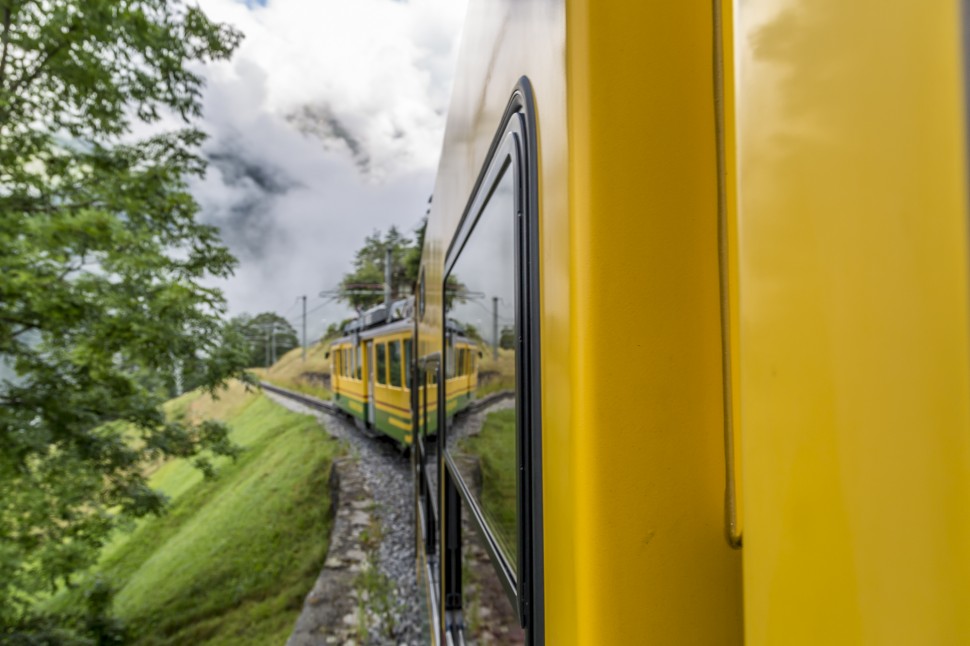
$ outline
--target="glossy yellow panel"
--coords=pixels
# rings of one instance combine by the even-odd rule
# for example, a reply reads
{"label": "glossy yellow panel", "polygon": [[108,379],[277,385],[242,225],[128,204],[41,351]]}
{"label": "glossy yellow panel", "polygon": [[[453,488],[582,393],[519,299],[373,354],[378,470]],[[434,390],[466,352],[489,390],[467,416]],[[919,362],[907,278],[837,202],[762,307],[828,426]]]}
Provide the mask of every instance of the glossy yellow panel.
{"label": "glossy yellow panel", "polygon": [[970,644],[970,352],[968,347],[966,162],[959,3],[952,1],[868,3],[839,0],[746,0],[739,3],[736,24],[738,86],[741,405],[743,411],[745,627],[748,644]]}
{"label": "glossy yellow panel", "polygon": [[[724,449],[717,167],[715,129],[712,3],[706,2],[605,2],[586,0],[569,2],[567,10],[567,56],[570,151],[571,333],[572,421],[569,429],[554,429],[568,443],[576,500],[547,501],[546,521],[572,513],[571,561],[575,570],[573,615],[547,619],[549,644],[729,644],[741,642],[741,588],[740,553],[729,548],[724,531],[725,454]],[[547,587],[562,579],[553,568],[565,562],[547,563]]]}

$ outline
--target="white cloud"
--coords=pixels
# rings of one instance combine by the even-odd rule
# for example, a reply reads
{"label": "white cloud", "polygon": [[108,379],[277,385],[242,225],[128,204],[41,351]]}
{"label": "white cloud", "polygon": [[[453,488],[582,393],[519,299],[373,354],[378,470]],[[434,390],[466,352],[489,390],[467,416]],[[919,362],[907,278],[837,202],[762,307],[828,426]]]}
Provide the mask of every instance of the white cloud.
{"label": "white cloud", "polygon": [[[205,129],[212,135],[205,148],[212,161],[207,177],[192,188],[203,207],[203,219],[221,227],[229,245],[241,260],[236,276],[223,284],[233,313],[273,310],[292,316],[299,314],[296,297],[307,293],[310,308],[322,304],[318,291],[335,287],[367,233],[394,225],[409,233],[420,221],[433,186],[464,3],[451,0],[270,0],[265,7],[228,0],[201,0],[201,6],[211,18],[235,25],[247,36],[232,60],[206,66]],[[322,332],[321,317],[333,322],[350,314],[346,308],[330,305],[311,316],[310,337]]]}

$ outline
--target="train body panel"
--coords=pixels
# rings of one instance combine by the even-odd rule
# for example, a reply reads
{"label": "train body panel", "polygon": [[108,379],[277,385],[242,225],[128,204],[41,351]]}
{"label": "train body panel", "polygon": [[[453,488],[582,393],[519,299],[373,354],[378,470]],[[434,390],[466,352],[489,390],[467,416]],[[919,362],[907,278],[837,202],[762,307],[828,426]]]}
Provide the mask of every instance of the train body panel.
{"label": "train body panel", "polygon": [[744,427],[743,450],[746,633],[750,644],[970,643],[970,364],[967,269],[968,265],[965,58],[960,2],[890,3],[878,8],[826,0],[803,4],[758,0],[742,4],[738,18],[738,123],[741,407]]}
{"label": "train body panel", "polygon": [[567,2],[571,260],[572,373],[574,418],[568,428],[543,430],[545,446],[564,444],[555,461],[570,459],[575,471],[576,502],[558,500],[561,530],[577,535],[575,552],[547,565],[547,587],[554,588],[550,572],[572,560],[578,572],[579,605],[575,630],[578,643],[632,643],[647,638],[658,643],[733,644],[741,643],[741,555],[724,541],[725,472],[719,250],[718,164],[714,92],[715,24],[711,3],[606,3],[591,1]]}
{"label": "train body panel", "polygon": [[[724,644],[741,642],[741,556],[724,541],[724,478],[723,393],[720,333],[717,178],[713,81],[713,19],[710,6],[693,3],[471,2],[470,6],[425,247],[426,311],[419,324],[419,344],[425,357],[441,352],[442,288],[449,248],[472,204],[516,82],[526,76],[535,95],[538,201],[538,307],[541,428],[541,583],[532,638],[552,644],[635,643],[645,640]],[[449,593],[439,580],[441,599]]]}
{"label": "train body panel", "polygon": [[[447,403],[459,390],[446,380],[439,401],[419,404],[418,419],[438,418],[437,444],[418,450],[419,508],[432,521],[418,530],[431,543],[419,569],[431,575],[433,639],[476,639],[483,582],[473,554],[487,552],[525,643],[574,644],[625,643],[966,643],[970,636],[970,350],[966,50],[957,1],[872,7],[830,0],[799,4],[781,0],[699,3],[471,0],[423,253],[416,329],[418,366],[427,380],[449,360],[447,321],[453,317],[481,328],[515,305],[512,359],[483,358],[475,390],[514,376],[514,404],[484,407],[482,428],[449,422]],[[514,476],[515,518],[503,519],[494,497]],[[514,266],[513,291],[490,292],[507,265]],[[505,423],[514,459],[495,457]]]}

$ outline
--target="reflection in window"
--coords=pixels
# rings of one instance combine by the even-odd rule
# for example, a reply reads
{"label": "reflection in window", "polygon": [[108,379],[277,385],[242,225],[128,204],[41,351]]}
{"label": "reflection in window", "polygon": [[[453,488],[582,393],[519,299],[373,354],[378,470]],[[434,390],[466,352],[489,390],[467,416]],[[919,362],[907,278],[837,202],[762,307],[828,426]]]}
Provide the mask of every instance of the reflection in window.
{"label": "reflection in window", "polygon": [[464,618],[466,625],[465,644],[500,644],[507,645],[526,644],[525,633],[519,624],[517,613],[505,594],[504,589],[478,533],[465,522],[462,534],[463,551],[462,562],[462,589]]}
{"label": "reflection in window", "polygon": [[448,335],[448,341],[445,348],[446,354],[445,369],[446,379],[452,379],[455,375],[455,354],[453,333]]}
{"label": "reflection in window", "polygon": [[395,340],[388,344],[389,355],[390,381],[390,386],[400,387],[402,383],[401,345],[401,341]]}
{"label": "reflection in window", "polygon": [[376,353],[377,357],[376,362],[376,381],[380,384],[387,384],[386,373],[386,355],[385,344],[381,343],[376,345]]}
{"label": "reflection in window", "polygon": [[[498,398],[483,411],[484,415],[458,416],[446,432],[446,447],[463,483],[485,520],[487,528],[514,571],[517,563],[517,467],[516,458],[517,434],[514,396],[516,348],[503,349],[487,368],[509,396]],[[486,204],[452,268],[446,285],[446,319],[454,322],[459,330],[480,330],[491,324],[497,314],[499,326],[515,327],[516,278],[515,273],[515,212],[513,175],[506,170]],[[470,371],[472,341],[462,332],[456,332],[449,339],[448,373]],[[458,393],[447,392],[446,396],[449,400]]]}

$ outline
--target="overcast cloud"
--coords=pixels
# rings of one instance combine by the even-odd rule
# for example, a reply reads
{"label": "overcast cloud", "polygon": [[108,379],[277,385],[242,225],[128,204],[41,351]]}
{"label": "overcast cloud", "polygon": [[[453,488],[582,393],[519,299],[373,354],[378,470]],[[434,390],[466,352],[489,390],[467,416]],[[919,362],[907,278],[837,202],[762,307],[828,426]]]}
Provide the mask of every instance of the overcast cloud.
{"label": "overcast cloud", "polygon": [[269,0],[264,4],[240,0],[200,0],[209,17],[235,25],[247,36],[231,61],[207,66],[204,127],[211,134],[204,150],[211,163],[206,178],[193,186],[205,221],[219,226],[240,263],[234,278],[222,284],[232,313],[274,311],[287,316],[299,331],[299,295],[308,295],[308,337],[317,338],[326,325],[352,314],[345,306],[325,303],[317,293],[336,286],[366,234],[394,225],[410,235],[425,213],[439,155],[464,4],[454,0]]}

